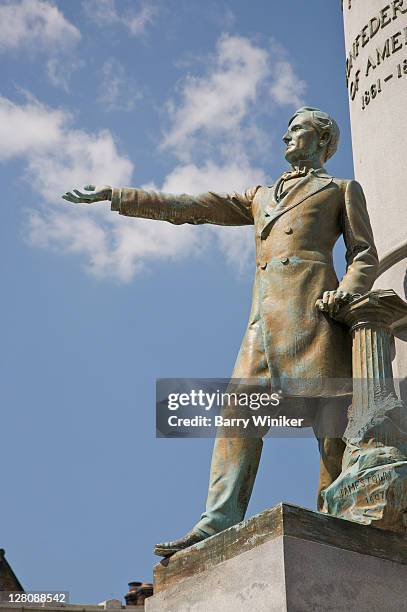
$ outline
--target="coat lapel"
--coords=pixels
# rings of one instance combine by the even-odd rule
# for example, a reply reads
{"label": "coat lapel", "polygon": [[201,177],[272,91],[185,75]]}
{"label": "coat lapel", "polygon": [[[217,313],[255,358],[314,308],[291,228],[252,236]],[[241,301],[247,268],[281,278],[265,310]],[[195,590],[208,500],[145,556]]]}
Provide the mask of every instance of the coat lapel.
{"label": "coat lapel", "polygon": [[272,200],[270,204],[266,205],[264,212],[264,224],[261,231],[262,238],[270,224],[283,214],[302,203],[311,196],[317,193],[326,187],[332,182],[333,178],[321,170],[322,171],[311,171],[307,176],[300,180],[280,202],[276,203],[275,195],[280,181],[277,182],[272,192]]}

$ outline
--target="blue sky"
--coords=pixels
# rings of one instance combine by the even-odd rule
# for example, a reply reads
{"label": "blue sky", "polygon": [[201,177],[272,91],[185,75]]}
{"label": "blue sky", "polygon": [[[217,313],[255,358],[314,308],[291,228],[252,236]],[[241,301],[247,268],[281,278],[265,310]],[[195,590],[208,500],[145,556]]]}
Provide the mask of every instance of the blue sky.
{"label": "blue sky", "polygon": [[[231,372],[249,312],[254,261],[251,228],[173,227],[168,224],[120,217],[103,204],[91,207],[69,205],[59,198],[64,191],[90,182],[153,187],[175,192],[240,189],[270,182],[286,169],[281,138],[292,112],[305,103],[331,112],[343,129],[340,150],[327,167],[336,176],[349,177],[353,174],[345,80],[342,18],[339,1],[285,2],[229,0],[58,0],[0,0],[1,89],[0,94],[0,150],[3,209],[1,229],[2,329],[1,355],[3,424],[2,529],[0,542],[26,589],[68,590],[74,602],[95,602],[125,594],[128,580],[151,579],[153,543],[180,536],[196,522],[205,504],[212,440],[168,440],[155,438],[154,398],[156,377],[225,377]],[[248,514],[252,514],[283,500],[314,508],[319,458],[314,439],[266,441],[263,460]],[[335,255],[338,274],[343,272],[343,250],[340,244]]]}

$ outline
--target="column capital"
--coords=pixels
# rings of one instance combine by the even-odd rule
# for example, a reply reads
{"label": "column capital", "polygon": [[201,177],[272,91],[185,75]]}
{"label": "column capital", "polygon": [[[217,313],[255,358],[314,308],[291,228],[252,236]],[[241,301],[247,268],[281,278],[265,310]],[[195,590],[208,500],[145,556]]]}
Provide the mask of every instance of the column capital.
{"label": "column capital", "polygon": [[392,328],[407,319],[407,302],[400,297],[392,290],[375,290],[367,293],[354,299],[349,303],[341,307],[335,318],[347,325],[352,329],[356,327],[385,327]]}

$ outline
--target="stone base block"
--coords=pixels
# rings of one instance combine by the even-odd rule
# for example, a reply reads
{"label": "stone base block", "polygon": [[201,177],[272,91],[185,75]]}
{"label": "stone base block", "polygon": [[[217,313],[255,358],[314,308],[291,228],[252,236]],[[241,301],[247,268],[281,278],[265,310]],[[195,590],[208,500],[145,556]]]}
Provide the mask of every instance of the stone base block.
{"label": "stone base block", "polygon": [[407,593],[407,536],[385,531],[316,513],[287,504],[280,504],[161,562],[154,569],[154,596],[146,600],[146,612],[320,612],[357,610],[361,612],[393,612],[406,609]]}

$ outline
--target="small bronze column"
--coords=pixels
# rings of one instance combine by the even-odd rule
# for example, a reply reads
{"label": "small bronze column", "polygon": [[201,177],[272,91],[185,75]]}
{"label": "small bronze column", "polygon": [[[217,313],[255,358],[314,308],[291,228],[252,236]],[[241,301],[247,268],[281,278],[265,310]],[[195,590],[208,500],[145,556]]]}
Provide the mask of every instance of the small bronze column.
{"label": "small bronze column", "polygon": [[407,304],[393,290],[377,290],[357,298],[342,308],[336,318],[348,325],[352,333],[353,397],[348,416],[349,420],[344,436],[346,444],[341,473],[337,480],[323,492],[324,502],[323,512],[346,519],[394,531],[406,532],[407,504],[407,408],[397,396],[394,385],[391,360],[392,327],[407,316]]}

